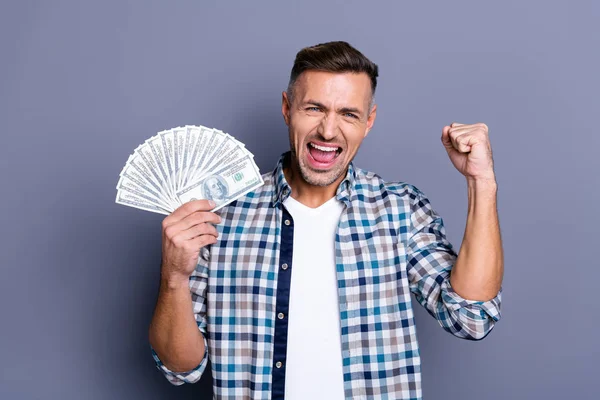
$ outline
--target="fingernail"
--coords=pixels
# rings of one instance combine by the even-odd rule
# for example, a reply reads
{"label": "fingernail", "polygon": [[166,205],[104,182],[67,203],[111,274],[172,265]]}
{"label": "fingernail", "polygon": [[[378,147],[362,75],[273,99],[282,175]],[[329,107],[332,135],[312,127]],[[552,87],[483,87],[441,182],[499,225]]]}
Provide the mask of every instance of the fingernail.
{"label": "fingernail", "polygon": [[213,207],[215,206],[215,202],[213,200],[209,200],[209,204],[212,208]]}

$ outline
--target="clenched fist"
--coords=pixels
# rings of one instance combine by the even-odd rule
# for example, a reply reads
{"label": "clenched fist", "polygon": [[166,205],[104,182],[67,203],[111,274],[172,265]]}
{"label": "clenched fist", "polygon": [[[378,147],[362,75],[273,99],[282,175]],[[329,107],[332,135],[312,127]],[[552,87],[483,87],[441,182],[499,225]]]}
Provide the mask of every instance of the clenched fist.
{"label": "clenched fist", "polygon": [[214,208],[214,203],[207,200],[196,200],[184,204],[163,220],[162,227],[162,268],[161,273],[163,277],[171,281],[187,282],[189,277],[196,268],[201,247],[216,243],[218,233],[214,225],[221,222],[221,218],[213,212],[208,211]]}
{"label": "clenched fist", "polygon": [[474,180],[495,181],[495,176],[493,168],[492,150],[488,134],[488,129],[487,125],[482,123],[472,124],[468,124],[452,123],[451,125],[443,127],[441,140],[455,168],[468,179]]}

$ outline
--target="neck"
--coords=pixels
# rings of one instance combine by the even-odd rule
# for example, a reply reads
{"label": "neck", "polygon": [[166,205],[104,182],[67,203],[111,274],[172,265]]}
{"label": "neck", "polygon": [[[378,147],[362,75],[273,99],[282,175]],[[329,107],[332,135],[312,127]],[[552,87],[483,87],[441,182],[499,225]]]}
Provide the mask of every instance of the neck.
{"label": "neck", "polygon": [[323,204],[335,196],[339,185],[345,179],[345,174],[343,174],[334,182],[327,186],[316,186],[306,182],[300,173],[297,161],[293,157],[283,169],[285,177],[292,190],[291,196],[299,202],[307,206],[307,207],[316,208]]}

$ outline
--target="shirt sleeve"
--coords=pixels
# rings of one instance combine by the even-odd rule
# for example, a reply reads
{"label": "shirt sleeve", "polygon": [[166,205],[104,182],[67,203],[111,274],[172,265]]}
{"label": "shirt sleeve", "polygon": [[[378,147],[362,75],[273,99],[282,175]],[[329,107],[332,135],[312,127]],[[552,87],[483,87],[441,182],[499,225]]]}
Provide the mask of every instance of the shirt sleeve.
{"label": "shirt sleeve", "polygon": [[410,194],[411,204],[411,224],[407,250],[407,266],[411,292],[415,294],[417,300],[440,324],[447,331],[458,337],[471,340],[479,340],[486,337],[500,318],[501,289],[494,299],[487,301],[476,301],[464,299],[453,290],[450,283],[450,272],[458,256],[447,238],[442,218],[435,212],[430,203],[423,193],[413,186]]}
{"label": "shirt sleeve", "polygon": [[206,291],[208,279],[208,265],[209,253],[206,247],[201,250],[197,267],[190,277],[189,283],[192,299],[193,310],[198,327],[204,339],[205,351],[203,358],[197,367],[191,370],[183,372],[176,372],[172,371],[164,365],[151,345],[151,352],[157,367],[164,375],[171,384],[178,386],[187,383],[195,383],[200,379],[208,363],[208,345],[206,337],[207,333],[206,302]]}

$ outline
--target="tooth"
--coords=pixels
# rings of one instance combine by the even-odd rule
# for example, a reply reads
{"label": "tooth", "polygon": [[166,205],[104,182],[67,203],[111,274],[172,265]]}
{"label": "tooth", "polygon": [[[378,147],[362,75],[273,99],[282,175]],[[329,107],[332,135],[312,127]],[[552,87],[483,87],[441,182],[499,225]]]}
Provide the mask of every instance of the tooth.
{"label": "tooth", "polygon": [[310,145],[317,149],[321,150],[322,151],[330,152],[338,150],[336,149],[338,148],[325,147],[317,145],[313,143],[310,143]]}

